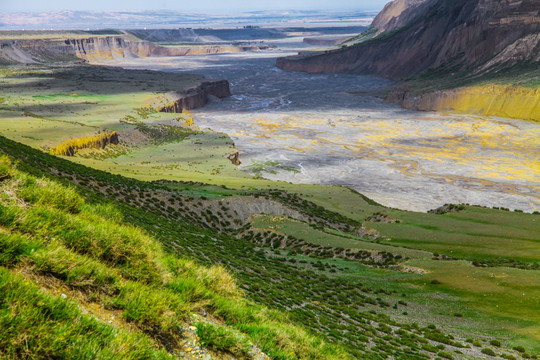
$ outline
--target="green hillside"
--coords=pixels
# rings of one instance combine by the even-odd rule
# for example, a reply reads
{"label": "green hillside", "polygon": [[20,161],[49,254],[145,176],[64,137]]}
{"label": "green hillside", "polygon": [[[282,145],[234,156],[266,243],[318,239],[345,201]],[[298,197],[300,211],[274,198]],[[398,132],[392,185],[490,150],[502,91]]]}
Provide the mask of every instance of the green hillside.
{"label": "green hillside", "polygon": [[282,313],[257,305],[246,299],[228,272],[221,266],[205,267],[183,257],[164,252],[160,243],[145,230],[124,220],[122,209],[102,197],[85,194],[75,187],[39,174],[39,170],[20,165],[13,158],[3,155],[1,160],[2,197],[0,206],[0,257],[1,265],[0,326],[3,330],[0,339],[0,353],[7,358],[36,357],[84,358],[161,359],[189,351],[189,329],[193,326],[201,344],[211,353],[227,352],[239,358],[255,358],[259,348],[274,358],[283,359],[308,358],[346,358],[345,352],[337,346],[329,345],[296,326]]}
{"label": "green hillside", "polygon": [[[310,187],[297,186],[297,195],[279,190],[237,190],[197,183],[150,183],[101,172],[44,153],[0,137],[2,157],[1,239],[2,285],[1,317],[3,354],[8,358],[23,358],[29,354],[81,358],[157,358],[173,356],[199,356],[198,351],[217,358],[259,358],[261,351],[276,359],[383,358],[390,355],[403,359],[440,357],[465,358],[483,357],[488,348],[500,355],[518,357],[539,351],[537,339],[540,279],[534,250],[540,248],[536,215],[470,207],[442,214],[423,214],[391,210],[366,202],[361,195],[353,193],[364,215],[355,220],[344,206],[326,210],[309,199]],[[234,222],[228,218],[228,206],[240,213],[247,197],[280,203],[298,212],[296,219],[283,215],[270,215]],[[452,236],[457,226],[472,237],[494,242],[496,247],[477,246],[475,252],[461,253]],[[529,255],[509,251],[519,242],[530,244]],[[370,236],[357,233],[361,223],[372,229]],[[205,208],[205,218],[195,213],[194,208]],[[211,201],[226,201],[217,209]],[[326,201],[312,198],[323,206]],[[505,236],[506,245],[498,239]]]}

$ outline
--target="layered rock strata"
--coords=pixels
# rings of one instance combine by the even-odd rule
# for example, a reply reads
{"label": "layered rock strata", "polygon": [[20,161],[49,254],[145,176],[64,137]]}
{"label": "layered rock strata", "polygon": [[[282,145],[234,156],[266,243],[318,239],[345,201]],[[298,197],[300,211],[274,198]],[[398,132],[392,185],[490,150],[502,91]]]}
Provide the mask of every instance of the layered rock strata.
{"label": "layered rock strata", "polygon": [[257,51],[269,49],[267,45],[204,45],[182,46],[160,46],[148,41],[132,41],[120,36],[107,36],[97,37],[76,39],[54,40],[36,39],[0,41],[0,63],[44,63],[57,61],[82,59],[89,62],[127,58],[158,56],[178,56],[214,54],[226,52],[234,52]]}
{"label": "layered rock strata", "polygon": [[160,112],[165,112],[180,113],[186,110],[202,107],[208,102],[208,96],[214,96],[220,98],[231,96],[228,80],[216,80],[214,81],[207,81],[194,88],[184,91],[176,91],[168,92],[160,96],[150,103],[150,105]]}

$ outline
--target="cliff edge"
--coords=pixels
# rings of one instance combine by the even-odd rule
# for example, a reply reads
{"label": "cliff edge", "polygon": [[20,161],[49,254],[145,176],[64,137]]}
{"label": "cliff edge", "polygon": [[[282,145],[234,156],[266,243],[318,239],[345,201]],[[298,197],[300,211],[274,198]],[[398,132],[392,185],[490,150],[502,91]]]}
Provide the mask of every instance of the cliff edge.
{"label": "cliff edge", "polygon": [[121,35],[115,36],[92,36],[83,38],[79,37],[71,37],[50,39],[44,38],[27,38],[12,40],[0,40],[0,64],[19,64],[44,63],[81,60],[89,62],[99,62],[105,60],[120,60],[126,58],[131,58],[157,56],[177,56],[214,54],[227,52],[229,53],[251,51],[259,51],[268,49],[268,45],[241,45],[219,44],[180,46],[161,46],[149,41],[137,41]]}
{"label": "cliff edge", "polygon": [[150,105],[160,112],[181,113],[185,110],[195,109],[204,106],[208,101],[208,96],[214,96],[218,98],[223,98],[231,96],[228,80],[203,81],[199,86],[183,91],[172,91],[161,95],[154,99]]}
{"label": "cliff edge", "polygon": [[394,89],[388,96],[386,101],[400,103],[404,108],[425,111],[445,111],[449,110],[462,113],[513,118],[540,122],[540,88],[527,88],[509,85],[488,84],[479,86],[461,87],[453,89],[448,89],[416,94],[405,89],[399,88]]}

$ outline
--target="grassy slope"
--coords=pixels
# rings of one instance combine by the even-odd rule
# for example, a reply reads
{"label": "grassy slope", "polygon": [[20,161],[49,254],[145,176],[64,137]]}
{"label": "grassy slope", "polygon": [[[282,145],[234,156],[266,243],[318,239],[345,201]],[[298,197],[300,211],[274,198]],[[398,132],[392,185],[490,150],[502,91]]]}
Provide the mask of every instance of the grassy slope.
{"label": "grassy slope", "polygon": [[[158,123],[181,118],[181,114],[140,112],[148,99],[165,90],[191,86],[201,79],[197,76],[181,75],[177,78],[166,74],[147,71],[139,72],[115,70],[99,67],[24,67],[14,66],[2,69],[0,80],[3,90],[0,96],[0,133],[12,139],[36,148],[47,148],[57,145],[67,138],[85,136],[104,130],[114,130],[119,132],[122,140],[122,132],[133,131],[135,126],[118,120],[129,118],[152,127]],[[351,191],[345,188],[306,185],[302,186],[253,178],[237,169],[223,156],[234,150],[228,137],[222,134],[202,132],[183,141],[162,141],[158,138],[149,143],[136,145],[126,153],[118,156],[74,157],[70,160],[105,171],[149,181],[162,179],[201,182],[226,186],[243,191],[277,187],[294,193],[301,189],[302,193],[312,201],[319,201],[332,210],[339,208],[356,211],[353,217],[362,216],[363,208],[357,208],[357,200],[366,205],[366,200],[359,197],[350,198]]]}
{"label": "grassy slope", "polygon": [[[159,243],[140,228],[126,224],[121,213],[112,203],[91,201],[82,197],[74,187],[31,175],[22,170],[8,157],[2,156],[0,164],[3,190],[0,206],[0,247],[1,261],[0,286],[3,290],[0,299],[0,322],[4,331],[0,337],[1,353],[9,358],[18,358],[25,354],[46,357],[89,358],[96,356],[115,358],[167,358],[167,352],[175,353],[182,349],[181,330],[191,323],[190,314],[206,309],[215,322],[198,325],[198,332],[206,345],[221,351],[228,351],[240,357],[249,357],[251,342],[255,343],[274,358],[286,359],[307,358],[346,358],[345,352],[337,347],[325,344],[294,325],[281,313],[257,306],[243,299],[233,279],[220,267],[205,267],[163,252]],[[92,306],[98,309],[96,318],[115,309],[126,324],[132,325],[133,333],[108,325],[81,311]],[[222,327],[226,323],[248,335],[242,335]],[[230,338],[226,344],[215,343],[226,333]],[[59,288],[71,295],[65,301],[66,295],[58,296]],[[34,284],[43,284],[51,290],[45,291]],[[73,344],[65,348],[65,342]]]}

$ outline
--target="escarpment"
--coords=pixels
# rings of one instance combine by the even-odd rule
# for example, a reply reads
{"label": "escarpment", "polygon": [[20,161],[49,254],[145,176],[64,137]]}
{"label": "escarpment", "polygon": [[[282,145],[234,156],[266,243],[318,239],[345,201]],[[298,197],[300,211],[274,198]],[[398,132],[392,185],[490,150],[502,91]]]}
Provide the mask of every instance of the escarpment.
{"label": "escarpment", "polygon": [[166,47],[157,45],[149,41],[133,41],[125,39],[123,37],[112,36],[108,37],[99,37],[83,39],[78,39],[66,40],[65,42],[73,48],[77,57],[90,61],[95,60],[136,57],[169,56],[203,55],[227,52],[232,52],[255,51],[267,49],[269,46],[259,46],[211,45],[177,46]]}
{"label": "escarpment", "polygon": [[496,116],[529,120],[540,122],[540,89],[525,88],[507,85],[486,85],[482,86],[463,87],[454,89],[442,90],[426,93],[414,94],[405,89],[396,88],[387,96],[387,101],[400,103],[404,108],[425,111],[441,111],[450,110],[458,112],[475,114],[487,116]]}
{"label": "escarpment", "polygon": [[165,46],[157,45],[149,41],[134,41],[122,36],[95,36],[84,38],[50,39],[32,39],[0,41],[0,63],[14,64],[19,63],[45,63],[63,61],[75,61],[79,59],[89,62],[130,58],[158,56],[179,56],[215,54],[229,52],[259,51],[268,49],[268,45],[229,45],[225,44],[215,45]]}
{"label": "escarpment", "polygon": [[227,97],[231,95],[228,80],[217,80],[215,81],[206,81],[194,88],[184,91],[171,91],[157,97],[150,105],[157,109],[160,112],[165,112],[180,113],[186,110],[192,109],[204,106],[208,101],[209,95],[221,98]]}
{"label": "escarpment", "polygon": [[65,40],[66,45],[70,46],[74,51],[76,56],[82,59],[88,60],[109,59],[131,57],[147,57],[158,52],[159,47],[150,42],[136,42],[128,41],[120,37],[110,36],[106,37],[94,37],[83,39],[69,39]]}
{"label": "escarpment", "polygon": [[337,72],[374,74],[397,80],[431,69],[445,69],[449,72],[459,72],[482,73],[507,68],[523,62],[537,62],[540,51],[540,12],[537,0],[512,1],[508,0],[497,1],[485,0],[457,0],[453,1],[439,0],[411,1],[396,0],[384,9],[372,26],[372,31],[378,26],[386,31],[365,42],[313,55],[302,55],[278,59],[276,63],[281,69],[316,73]]}
{"label": "escarpment", "polygon": [[26,64],[52,62],[63,61],[75,61],[79,60],[70,46],[61,41],[51,41],[42,39],[20,40],[0,40],[0,64]]}

